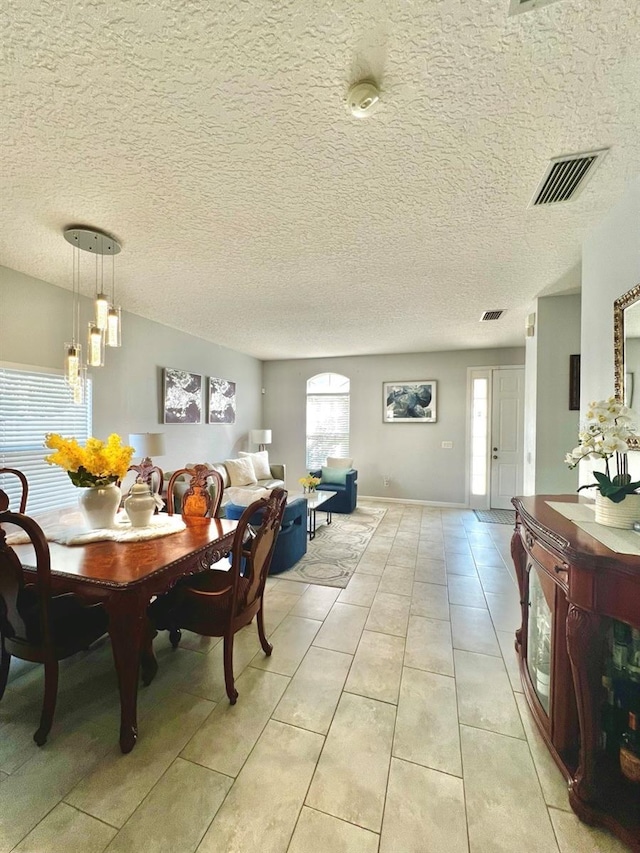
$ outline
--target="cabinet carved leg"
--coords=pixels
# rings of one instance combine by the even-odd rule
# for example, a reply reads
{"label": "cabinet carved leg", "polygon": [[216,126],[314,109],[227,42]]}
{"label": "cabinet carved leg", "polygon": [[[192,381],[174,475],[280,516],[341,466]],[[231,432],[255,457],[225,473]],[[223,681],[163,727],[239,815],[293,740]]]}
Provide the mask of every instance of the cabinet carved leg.
{"label": "cabinet carved leg", "polygon": [[571,666],[575,690],[581,740],[578,768],[570,785],[570,798],[580,800],[587,803],[594,800],[596,792],[595,760],[599,746],[599,710],[596,703],[591,700],[601,694],[602,662],[602,635],[600,629],[601,618],[595,614],[580,609],[574,605],[570,605],[566,624],[567,636],[567,645]]}
{"label": "cabinet carved leg", "polygon": [[522,626],[527,624],[525,609],[526,611],[526,553],[522,543],[519,527],[517,526],[511,540],[511,554],[517,576],[521,607],[521,627],[516,630],[515,635],[515,648],[518,655],[521,655],[522,639]]}

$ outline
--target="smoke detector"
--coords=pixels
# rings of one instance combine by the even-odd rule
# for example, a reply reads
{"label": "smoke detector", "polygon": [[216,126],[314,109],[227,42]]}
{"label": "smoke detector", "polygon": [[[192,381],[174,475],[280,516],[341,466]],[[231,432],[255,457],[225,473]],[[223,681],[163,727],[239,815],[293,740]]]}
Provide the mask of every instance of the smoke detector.
{"label": "smoke detector", "polygon": [[380,93],[376,84],[372,81],[362,81],[352,86],[349,91],[347,97],[347,105],[352,115],[357,118],[361,118],[368,117],[376,111],[380,102]]}

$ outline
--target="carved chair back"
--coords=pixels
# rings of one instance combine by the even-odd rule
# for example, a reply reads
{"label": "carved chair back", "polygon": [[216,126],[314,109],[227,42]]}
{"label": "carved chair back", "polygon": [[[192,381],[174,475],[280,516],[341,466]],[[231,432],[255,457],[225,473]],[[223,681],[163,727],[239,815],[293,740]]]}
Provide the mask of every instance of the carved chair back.
{"label": "carved chair back", "polygon": [[15,476],[20,480],[22,488],[19,510],[20,513],[25,513],[28,495],[28,482],[24,473],[16,469],[2,467],[4,468],[0,468],[0,475],[10,474]]}
{"label": "carved chair back", "polygon": [[148,485],[152,493],[157,493],[161,495],[164,483],[164,475],[162,469],[152,463],[151,459],[145,459],[138,465],[132,465],[128,468],[128,472],[133,471],[137,472],[136,481],[144,483]]}
{"label": "carved chair back", "polygon": [[[45,743],[52,724],[57,695],[58,675],[58,661],[86,648],[106,632],[108,620],[101,603],[86,607],[71,593],[52,596],[50,552],[44,533],[36,521],[23,514],[10,511],[8,495],[0,489],[0,700],[5,692],[12,655],[24,660],[44,664],[45,672],[43,702],[39,726],[33,737],[39,747]],[[7,544],[4,524],[11,524],[23,531],[35,551],[36,563],[35,584],[27,584],[21,563],[15,551]]]}
{"label": "carved chair back", "polygon": [[[24,573],[20,562],[15,552],[6,542],[6,531],[0,526],[0,634],[5,641],[13,641],[12,644],[24,645],[31,656],[25,659],[40,661],[44,659],[52,647],[50,611],[51,583],[49,547],[41,529],[35,521],[21,513],[16,513],[9,510],[9,500],[6,493],[0,489],[0,525],[9,524],[15,525],[26,533],[35,551],[36,559],[36,573],[35,592],[38,598],[41,640],[39,653],[27,640],[29,630],[18,609],[18,599],[25,589]],[[17,654],[17,649],[12,649],[13,654]]]}
{"label": "carved chair back", "polygon": [[[221,474],[205,465],[199,464],[191,468],[183,468],[174,472],[169,481],[167,492],[167,511],[170,515],[174,514],[175,506],[175,498],[174,491],[176,480],[182,475],[187,473],[190,477],[190,484],[181,499],[181,514],[186,516],[205,517],[215,517],[221,504],[224,486]],[[213,479],[215,486],[214,496],[212,495],[207,483],[208,479]]]}
{"label": "carved chair back", "polygon": [[[237,592],[240,573],[249,583],[247,594],[242,604],[242,609],[247,609],[262,596],[286,505],[287,491],[278,487],[272,491],[270,496],[254,502],[242,514],[235,533],[232,551],[232,572],[234,576],[233,614],[237,612]],[[259,510],[263,510],[261,522],[257,528],[249,523],[249,519]]]}

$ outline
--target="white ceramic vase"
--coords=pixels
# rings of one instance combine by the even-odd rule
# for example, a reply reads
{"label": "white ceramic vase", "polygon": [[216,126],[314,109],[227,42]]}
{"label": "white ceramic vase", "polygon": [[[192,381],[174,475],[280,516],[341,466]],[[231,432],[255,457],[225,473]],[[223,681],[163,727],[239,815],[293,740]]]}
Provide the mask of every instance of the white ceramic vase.
{"label": "white ceramic vase", "polygon": [[129,495],[124,502],[124,508],[130,520],[132,527],[144,527],[149,525],[156,508],[156,501],[150,490],[149,486],[144,483],[135,483],[131,488]]}
{"label": "white ceramic vase", "polygon": [[79,505],[85,517],[89,529],[98,529],[113,528],[115,524],[115,518],[121,499],[121,489],[114,483],[104,486],[99,486],[83,489],[79,497]]}
{"label": "white ceramic vase", "polygon": [[623,501],[616,503],[598,493],[597,491],[595,505],[595,521],[605,526],[622,529],[631,529],[634,521],[640,521],[640,494],[631,494],[626,496]]}

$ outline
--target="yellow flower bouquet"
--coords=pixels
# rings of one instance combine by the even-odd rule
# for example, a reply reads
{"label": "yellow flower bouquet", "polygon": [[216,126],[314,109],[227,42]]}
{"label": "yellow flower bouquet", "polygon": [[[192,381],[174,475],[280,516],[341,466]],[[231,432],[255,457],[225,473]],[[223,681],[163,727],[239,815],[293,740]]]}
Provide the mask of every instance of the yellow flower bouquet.
{"label": "yellow flower bouquet", "polygon": [[301,478],[297,481],[303,486],[303,489],[310,491],[314,491],[316,487],[321,481],[321,479],[310,474]]}
{"label": "yellow flower bouquet", "polygon": [[105,442],[95,438],[89,438],[84,448],[74,439],[66,439],[57,434],[50,433],[45,436],[45,446],[55,452],[45,458],[46,463],[58,465],[66,470],[73,484],[78,487],[103,487],[122,479],[125,475],[132,459],[134,448],[123,444],[119,435],[112,433]]}

